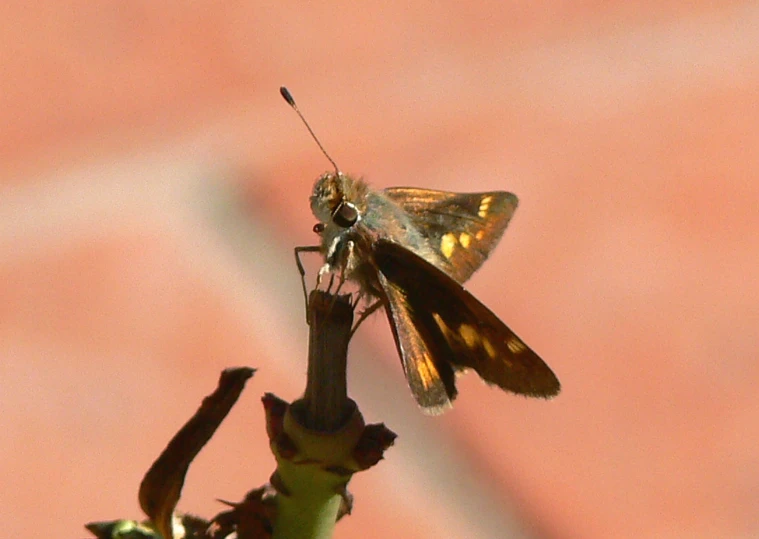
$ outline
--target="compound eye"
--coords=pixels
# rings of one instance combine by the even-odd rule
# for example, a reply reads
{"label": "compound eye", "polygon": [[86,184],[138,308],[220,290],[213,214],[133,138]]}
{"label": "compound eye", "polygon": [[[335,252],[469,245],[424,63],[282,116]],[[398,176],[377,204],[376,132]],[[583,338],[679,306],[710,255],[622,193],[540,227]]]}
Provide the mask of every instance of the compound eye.
{"label": "compound eye", "polygon": [[325,229],[325,224],[320,222],[321,223],[316,223],[313,227],[313,232],[319,235],[321,235]]}
{"label": "compound eye", "polygon": [[343,201],[336,208],[332,215],[332,221],[337,225],[343,228],[348,228],[354,225],[358,220],[359,215],[357,209],[352,203]]}

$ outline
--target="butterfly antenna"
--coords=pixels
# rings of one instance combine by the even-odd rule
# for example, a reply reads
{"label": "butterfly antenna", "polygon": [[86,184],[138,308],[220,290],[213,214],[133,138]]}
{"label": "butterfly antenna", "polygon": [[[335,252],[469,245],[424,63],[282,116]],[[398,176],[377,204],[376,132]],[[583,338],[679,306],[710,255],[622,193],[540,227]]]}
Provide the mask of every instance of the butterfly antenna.
{"label": "butterfly antenna", "polygon": [[292,96],[286,87],[282,86],[280,89],[280,93],[285,100],[299,116],[307,128],[312,137],[315,141],[322,152],[334,167],[337,174],[340,174],[339,168],[335,162],[326,151],[303,115],[297,106]]}

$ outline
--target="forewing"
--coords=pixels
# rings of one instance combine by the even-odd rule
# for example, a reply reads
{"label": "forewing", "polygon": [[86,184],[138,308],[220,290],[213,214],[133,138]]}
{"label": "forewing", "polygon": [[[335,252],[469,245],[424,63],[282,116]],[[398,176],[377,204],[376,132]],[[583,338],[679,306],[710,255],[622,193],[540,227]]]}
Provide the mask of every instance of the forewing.
{"label": "forewing", "polygon": [[[380,275],[380,282],[386,294],[388,313],[393,322],[393,329],[410,384],[416,395],[415,383],[423,392],[429,388],[436,390],[436,383],[424,384],[426,379],[419,365],[436,367],[439,372],[441,363],[449,363],[458,368],[472,368],[487,382],[508,391],[529,396],[549,398],[559,393],[560,383],[547,364],[486,307],[460,285],[434,266],[405,248],[389,241],[379,241],[375,244],[374,261]],[[411,375],[420,380],[412,383]],[[421,405],[426,405],[416,396]]]}
{"label": "forewing", "polygon": [[457,281],[464,282],[482,265],[503,234],[518,204],[517,197],[511,193],[500,191],[477,193],[455,193],[415,188],[396,187],[383,190],[384,194],[410,215],[417,228],[427,239],[431,248],[441,255],[441,269]]}

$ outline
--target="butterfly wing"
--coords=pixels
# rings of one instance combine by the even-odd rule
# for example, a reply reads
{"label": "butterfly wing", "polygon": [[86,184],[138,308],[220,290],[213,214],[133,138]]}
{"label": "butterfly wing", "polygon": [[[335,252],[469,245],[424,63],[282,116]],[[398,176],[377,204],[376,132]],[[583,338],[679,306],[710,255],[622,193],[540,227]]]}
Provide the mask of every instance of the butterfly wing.
{"label": "butterfly wing", "polygon": [[431,248],[440,254],[441,264],[440,268],[458,282],[464,282],[478,269],[501,238],[518,204],[517,197],[510,193],[501,191],[478,193],[457,193],[415,188],[396,187],[385,189],[383,193],[410,215],[417,228],[426,238]]}
{"label": "butterfly wing", "polygon": [[417,310],[408,300],[405,291],[388,280],[380,273],[379,280],[385,295],[384,305],[391,325],[397,348],[408,384],[418,404],[426,413],[434,415],[439,414],[450,408],[457,394],[454,371],[448,355],[451,351],[437,328],[431,321],[425,312]]}
{"label": "butterfly wing", "polygon": [[418,403],[429,413],[439,413],[449,406],[456,396],[455,381],[455,369],[472,368],[485,381],[508,391],[533,397],[549,398],[559,393],[560,383],[548,365],[486,307],[460,285],[435,266],[401,246],[392,242],[381,240],[375,243],[373,256],[396,343],[410,387]]}

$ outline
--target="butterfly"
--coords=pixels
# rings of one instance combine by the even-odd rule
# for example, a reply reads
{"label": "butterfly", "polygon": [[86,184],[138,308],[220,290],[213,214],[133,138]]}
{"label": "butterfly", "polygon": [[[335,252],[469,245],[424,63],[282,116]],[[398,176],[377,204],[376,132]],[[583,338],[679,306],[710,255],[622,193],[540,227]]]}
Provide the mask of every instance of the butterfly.
{"label": "butterfly", "polygon": [[[486,382],[507,391],[532,397],[550,398],[560,393],[560,382],[547,364],[492,312],[461,285],[483,264],[502,236],[518,205],[517,196],[504,191],[457,193],[399,186],[375,191],[364,180],[342,173],[325,152],[336,169],[317,178],[310,200],[311,209],[318,222],[314,229],[321,238],[320,245],[296,248],[296,255],[304,251],[319,251],[325,259],[318,276],[330,274],[355,283],[361,296],[371,305],[365,314],[384,306],[409,387],[419,406],[427,413],[438,414],[450,408],[457,395],[455,379],[459,372],[472,369]],[[289,92],[282,87],[281,94],[303,119]]]}

